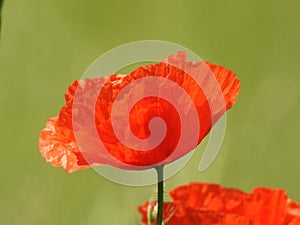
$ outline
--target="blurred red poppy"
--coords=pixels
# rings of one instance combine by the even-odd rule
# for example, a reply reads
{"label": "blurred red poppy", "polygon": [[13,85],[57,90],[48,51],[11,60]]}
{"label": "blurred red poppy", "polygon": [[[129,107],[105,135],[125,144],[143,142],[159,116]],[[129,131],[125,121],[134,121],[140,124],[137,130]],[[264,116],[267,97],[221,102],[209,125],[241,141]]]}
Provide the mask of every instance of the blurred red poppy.
{"label": "blurred red poppy", "polygon": [[[131,169],[145,169],[169,163],[183,156],[194,149],[208,133],[215,122],[235,103],[240,87],[240,83],[237,79],[235,74],[223,67],[206,62],[199,62],[195,63],[186,61],[186,56],[183,51],[170,56],[166,61],[137,68],[128,75],[115,74],[105,77],[75,81],[69,88],[65,96],[66,102],[58,116],[49,119],[39,138],[39,147],[43,157],[54,166],[59,166],[70,172],[96,165],[108,164],[118,168]],[[121,135],[128,139],[131,133],[140,140],[150,139],[141,145],[133,141],[129,147],[121,141],[116,133],[115,124],[121,129]],[[151,120],[158,117],[164,121],[166,128],[166,132],[164,137],[155,136],[155,132],[159,133],[164,127],[151,127]],[[129,109],[129,102],[137,96],[142,97]],[[114,105],[120,98],[124,103],[116,110]],[[134,91],[127,89],[133,82],[138,89]],[[125,129],[127,121],[121,118],[129,118],[130,129]],[[171,102],[167,100],[163,96],[167,89]],[[196,118],[191,115],[193,107],[195,108]],[[217,97],[218,89],[221,93],[222,101]],[[178,112],[177,104],[183,112]],[[117,122],[112,121],[114,115]],[[139,148],[147,148],[146,152]],[[129,115],[125,116],[127,110],[129,111]],[[196,135],[196,141],[191,138]],[[182,122],[186,124],[184,129]],[[159,139],[159,145],[155,144]],[[181,91],[177,91],[178,87]],[[112,113],[114,109],[116,113]]]}
{"label": "blurred red poppy", "polygon": [[[255,188],[252,193],[245,193],[237,189],[225,188],[215,184],[195,183],[190,184],[178,187],[171,191],[170,194],[173,199],[173,202],[164,203],[164,213],[163,217],[166,225],[193,225],[197,224],[214,225],[300,225],[300,204],[294,202],[287,197],[284,190],[280,189],[262,188]],[[142,216],[142,222],[146,225],[153,225],[149,223],[155,220],[152,212],[155,212],[155,202],[149,202],[138,208]]]}

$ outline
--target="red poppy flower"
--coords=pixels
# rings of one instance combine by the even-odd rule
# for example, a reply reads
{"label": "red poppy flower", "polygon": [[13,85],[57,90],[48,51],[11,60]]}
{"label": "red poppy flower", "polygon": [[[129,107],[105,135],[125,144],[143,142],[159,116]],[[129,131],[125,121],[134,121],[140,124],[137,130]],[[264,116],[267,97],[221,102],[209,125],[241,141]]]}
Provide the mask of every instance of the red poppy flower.
{"label": "red poppy flower", "polygon": [[[280,189],[262,188],[255,188],[252,193],[245,193],[237,189],[225,188],[214,184],[196,183],[192,183],[187,185],[181,186],[176,188],[170,192],[173,202],[164,203],[164,219],[167,225],[193,225],[197,224],[214,225],[269,225],[300,225],[300,204],[294,202],[287,197],[284,190]],[[149,203],[149,202],[138,208],[142,216],[142,221],[145,225],[149,225],[149,219],[156,203]]]}
{"label": "red poppy flower", "polygon": [[[124,169],[145,169],[169,163],[183,156],[194,149],[208,133],[213,125],[235,102],[240,88],[240,84],[234,73],[221,66],[206,62],[187,62],[185,52],[180,52],[174,55],[169,56],[167,60],[160,63],[139,67],[128,75],[116,74],[105,77],[75,81],[69,88],[65,96],[66,102],[58,116],[49,119],[39,138],[39,147],[43,157],[54,166],[59,166],[70,172],[96,165],[101,165],[105,164]],[[165,123],[155,120],[160,117]],[[141,97],[138,101],[134,102],[137,97]]]}

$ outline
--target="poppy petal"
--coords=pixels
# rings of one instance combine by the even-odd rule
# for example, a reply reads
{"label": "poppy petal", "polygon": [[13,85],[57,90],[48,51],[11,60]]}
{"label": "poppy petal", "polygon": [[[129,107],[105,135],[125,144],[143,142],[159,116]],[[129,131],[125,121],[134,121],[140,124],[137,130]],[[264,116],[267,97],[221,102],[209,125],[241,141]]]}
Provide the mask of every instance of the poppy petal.
{"label": "poppy petal", "polygon": [[192,208],[205,209],[226,214],[233,214],[246,217],[261,224],[272,224],[283,225],[298,223],[299,225],[300,211],[300,206],[299,204],[288,199],[283,189],[274,189],[261,187],[255,188],[252,193],[246,193],[237,189],[225,188],[215,184],[197,183],[190,183],[190,184],[178,187],[171,191],[170,194],[174,201]]}
{"label": "poppy petal", "polygon": [[[247,217],[233,214],[226,214],[218,212],[205,209],[199,209],[178,203],[174,202],[166,202],[164,204],[163,221],[168,225],[193,225],[197,224],[214,225],[263,225],[263,224],[253,221],[248,218]],[[148,225],[149,205],[151,208],[151,203],[146,203],[138,208],[138,210],[142,216],[142,220],[143,224]],[[171,213],[169,209],[175,210]],[[155,219],[153,219],[154,223],[153,224],[155,225]]]}
{"label": "poppy petal", "polygon": [[[70,172],[96,165],[107,164],[119,168],[138,170],[169,163],[183,156],[194,149],[208,133],[213,125],[234,103],[240,89],[240,84],[234,73],[223,67],[206,62],[190,62],[186,60],[186,56],[183,51],[168,57],[166,61],[137,68],[128,75],[115,74],[110,76],[79,81],[75,81],[69,88],[65,96],[66,102],[58,116],[53,118],[48,121],[45,129],[41,132],[39,140],[39,147],[43,157],[54,166],[60,166]],[[139,141],[133,142],[135,148],[126,145],[117,137],[111,114],[117,98],[126,99],[135,99],[136,92],[124,90],[134,82],[139,82],[141,94],[146,90],[152,77],[159,80],[157,92],[169,91],[171,98],[178,102],[183,110],[181,114],[173,104],[162,97],[156,96],[145,97],[136,103],[129,111],[129,119],[130,129],[125,131],[123,127],[127,124],[125,120],[119,119],[117,124],[120,128],[123,136],[127,137],[132,134],[140,140],[150,138],[149,142],[144,142],[147,150],[140,149]],[[153,118],[162,118],[166,126],[166,134],[161,140],[150,132],[149,125]],[[125,104],[118,112],[119,116],[124,116],[125,107],[130,107]],[[197,117],[189,116],[194,106]],[[224,102],[217,98],[218,90],[221,90],[221,96]],[[181,92],[174,91],[173,85],[180,87]],[[211,81],[215,79],[216,85],[209,85]],[[156,130],[162,130],[159,126],[155,126]],[[103,147],[98,147],[100,139]],[[181,125],[181,120],[185,121],[185,125]],[[189,101],[183,100],[188,95]],[[92,133],[96,128],[96,136]],[[182,114],[187,116],[182,120]],[[96,98],[95,105],[92,100]],[[200,129],[197,125],[200,121]],[[211,73],[212,77],[206,74]],[[195,138],[191,138],[194,134]],[[158,145],[154,145],[157,141]]]}

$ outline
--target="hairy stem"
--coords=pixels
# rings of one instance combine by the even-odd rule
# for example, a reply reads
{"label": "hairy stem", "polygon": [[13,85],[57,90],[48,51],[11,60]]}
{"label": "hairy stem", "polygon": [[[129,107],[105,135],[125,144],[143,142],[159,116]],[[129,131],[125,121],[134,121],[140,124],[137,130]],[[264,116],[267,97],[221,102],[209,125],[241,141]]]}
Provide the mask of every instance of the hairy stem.
{"label": "hairy stem", "polygon": [[163,166],[160,166],[155,168],[157,172],[158,183],[157,184],[158,194],[158,198],[157,202],[158,206],[157,211],[157,221],[156,225],[162,225],[163,221],[163,197],[164,193],[163,176]]}

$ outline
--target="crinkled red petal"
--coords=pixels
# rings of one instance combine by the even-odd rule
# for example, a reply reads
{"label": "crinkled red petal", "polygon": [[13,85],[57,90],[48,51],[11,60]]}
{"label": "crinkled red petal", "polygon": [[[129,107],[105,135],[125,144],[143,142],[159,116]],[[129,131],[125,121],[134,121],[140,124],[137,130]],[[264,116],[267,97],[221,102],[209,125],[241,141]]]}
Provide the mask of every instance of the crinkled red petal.
{"label": "crinkled red petal", "polygon": [[[196,225],[200,224],[211,225],[264,225],[254,221],[244,216],[237,215],[233,214],[226,214],[210,210],[204,209],[200,209],[188,206],[180,203],[174,202],[168,202],[164,204],[164,210],[163,215],[164,215],[163,219],[166,225]],[[138,208],[138,209],[142,216],[142,220],[143,224],[148,225],[148,212],[150,203],[146,203]],[[153,225],[157,224],[156,223],[155,218]]]}
{"label": "crinkled red petal", "polygon": [[[191,98],[196,108],[201,127],[197,143],[199,144],[209,131],[213,125],[235,101],[240,89],[240,84],[234,73],[223,67],[206,62],[195,63],[186,61],[185,53],[179,53],[169,57],[166,62],[140,67],[128,75],[114,75],[106,77],[76,81],[70,86],[65,96],[66,103],[61,110],[59,116],[51,119],[47,123],[46,128],[41,132],[39,140],[39,148],[44,158],[54,166],[60,166],[69,172],[88,167],[92,165],[107,164],[120,168],[124,168],[124,164],[128,164],[128,169],[132,169],[131,166],[150,166],[169,163],[183,156],[195,148],[189,139],[183,140],[183,147],[175,154],[171,155],[175,148],[181,135],[180,130],[181,126],[178,112],[170,103],[158,97],[151,97],[141,100],[132,109],[129,115],[131,130],[138,138],[144,138],[150,136],[149,121],[154,117],[161,117],[165,122],[168,128],[166,136],[158,146],[150,151],[139,151],[129,148],[119,141],[114,132],[110,115],[113,103],[117,95],[125,86],[138,79],[151,76],[167,78],[181,87]],[[216,87],[208,87],[209,93],[204,93],[197,83],[188,73],[200,72],[207,67],[211,70],[221,88],[224,99],[225,108],[221,106],[212,113],[207,96],[213,100]],[[95,119],[96,127],[99,137],[89,134],[93,129],[94,123],[86,118],[86,113],[92,110],[89,100],[81,102],[80,111],[73,107],[75,95],[79,92],[88,99],[93,97],[97,99],[95,110]],[[73,129],[74,125],[72,119],[74,115],[82,121],[77,127],[82,127],[82,133],[84,133],[85,151],[79,150]],[[100,138],[107,151],[99,153],[94,144]],[[104,88],[99,93],[99,84],[105,80]],[[186,121],[191,125],[191,130],[195,120]],[[205,75],[202,82],[205,87],[206,80]],[[175,61],[181,68],[172,65]]]}
{"label": "crinkled red petal", "polygon": [[199,183],[191,183],[191,184],[178,187],[170,192],[170,194],[174,201],[192,208],[205,209],[226,214],[233,214],[245,217],[262,224],[273,224],[280,225],[299,224],[300,212],[300,205],[297,203],[289,200],[284,190],[280,189],[262,188],[255,188],[252,193],[245,193],[237,189],[225,188],[219,185]]}

